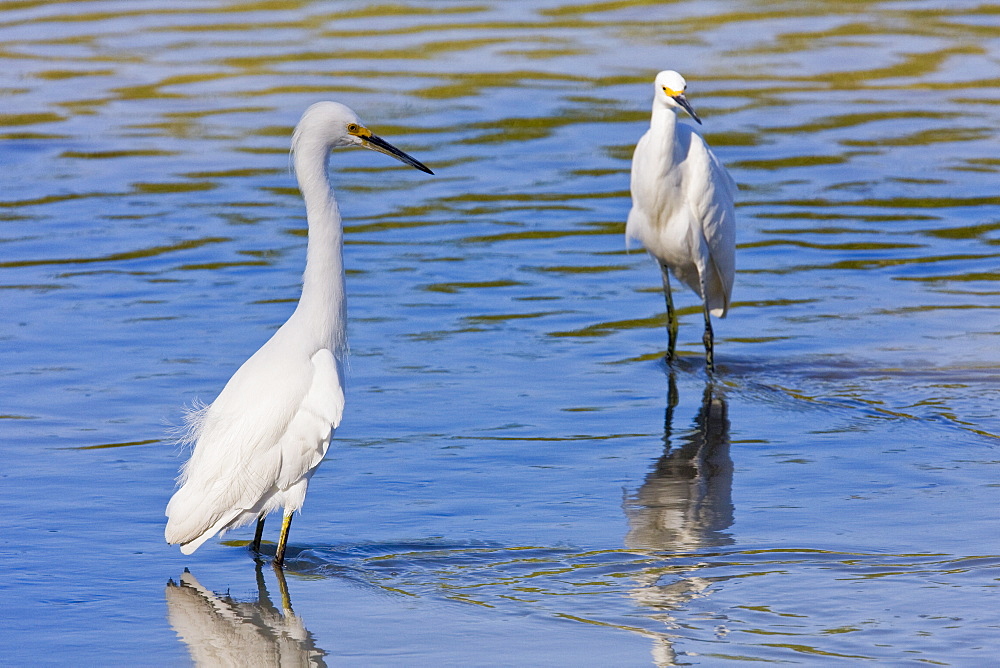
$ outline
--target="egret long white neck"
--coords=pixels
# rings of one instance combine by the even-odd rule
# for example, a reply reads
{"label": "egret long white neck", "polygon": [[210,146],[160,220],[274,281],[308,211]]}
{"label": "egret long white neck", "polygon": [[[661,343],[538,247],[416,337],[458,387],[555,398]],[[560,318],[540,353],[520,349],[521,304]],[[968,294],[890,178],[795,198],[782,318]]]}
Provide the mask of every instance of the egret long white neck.
{"label": "egret long white neck", "polygon": [[294,165],[299,187],[305,201],[308,217],[308,239],[306,265],[303,278],[303,288],[296,315],[309,318],[309,332],[315,335],[317,347],[330,347],[338,356],[346,347],[346,327],[345,280],[343,260],[343,231],[340,213],[328,179],[327,162],[330,148],[325,143],[301,141],[296,143],[294,150]]}
{"label": "egret long white neck", "polygon": [[655,98],[652,108],[651,126],[655,131],[667,134],[674,134],[677,122],[677,112],[664,102]]}
{"label": "egret long white neck", "polygon": [[[650,130],[655,142],[667,146],[676,146],[675,142],[678,122],[676,111],[660,100],[656,99],[653,104],[652,111]],[[663,155],[668,160],[674,160],[673,151],[665,151]]]}

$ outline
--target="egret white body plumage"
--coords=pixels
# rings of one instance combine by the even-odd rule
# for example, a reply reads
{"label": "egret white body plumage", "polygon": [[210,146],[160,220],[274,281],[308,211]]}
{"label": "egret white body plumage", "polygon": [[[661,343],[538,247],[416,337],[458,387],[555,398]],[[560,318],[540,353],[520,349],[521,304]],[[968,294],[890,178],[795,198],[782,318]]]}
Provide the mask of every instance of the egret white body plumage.
{"label": "egret white body plumage", "polygon": [[735,216],[734,203],[737,185],[700,134],[689,125],[678,123],[676,110],[683,109],[697,122],[701,121],[685,97],[686,81],[676,71],[662,71],[656,77],[650,128],[639,141],[634,152],[631,174],[632,207],[627,220],[626,237],[638,240],[660,265],[667,308],[668,360],[674,359],[678,326],[669,283],[669,272],[693,290],[704,301],[706,363],[710,372],[714,369],[713,337],[710,314],[725,318],[730,305],[735,269]]}
{"label": "egret white body plumage", "polygon": [[339,426],[345,405],[343,363],[346,352],[345,281],[343,261],[343,228],[338,206],[328,179],[327,162],[331,148],[358,146],[384,153],[431,175],[429,168],[370,132],[350,108],[335,102],[319,102],[307,108],[296,128],[292,139],[295,173],[305,202],[308,225],[307,257],[300,300],[292,315],[264,345],[239,368],[213,403],[188,414],[186,441],[194,444],[193,452],[181,471],[180,486],[167,505],[166,542],[180,545],[183,553],[190,554],[215,534],[258,520],[254,549],[259,550],[265,515],[279,508],[285,510],[274,563],[282,564],[292,514],[303,505],[309,480],[325,456],[334,430]]}

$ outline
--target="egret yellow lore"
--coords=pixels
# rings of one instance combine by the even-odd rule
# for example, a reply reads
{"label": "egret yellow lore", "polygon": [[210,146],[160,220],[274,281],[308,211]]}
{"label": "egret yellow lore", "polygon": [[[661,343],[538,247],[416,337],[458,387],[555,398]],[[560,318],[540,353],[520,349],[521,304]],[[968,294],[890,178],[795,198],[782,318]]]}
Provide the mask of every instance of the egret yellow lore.
{"label": "egret yellow lore", "polygon": [[725,317],[730,305],[735,269],[735,218],[734,201],[738,186],[700,134],[691,125],[678,123],[677,111],[683,109],[700,125],[700,120],[685,96],[686,80],[675,71],[662,71],[656,76],[650,128],[639,141],[634,152],[631,173],[632,207],[627,219],[626,238],[639,241],[660,266],[667,308],[668,362],[674,359],[678,329],[669,280],[670,273],[696,293],[704,303],[706,365],[710,373],[714,370],[714,351],[711,315]]}
{"label": "egret yellow lore", "polygon": [[187,417],[186,440],[194,445],[192,454],[180,471],[180,486],[167,505],[165,537],[169,544],[179,544],[183,554],[190,554],[217,533],[257,521],[253,550],[259,551],[265,516],[282,507],[283,521],[274,560],[276,566],[283,563],[292,514],[303,505],[309,480],[325,455],[344,408],[343,361],[346,353],[345,278],[343,262],[343,229],[339,209],[328,179],[327,161],[332,148],[358,146],[384,153],[429,174],[434,173],[420,162],[372,133],[347,106],[333,102],[320,102],[308,107],[295,129],[292,144],[295,171],[307,212],[308,244],[301,296],[295,311],[273,336],[239,368],[212,404],[192,411]]}

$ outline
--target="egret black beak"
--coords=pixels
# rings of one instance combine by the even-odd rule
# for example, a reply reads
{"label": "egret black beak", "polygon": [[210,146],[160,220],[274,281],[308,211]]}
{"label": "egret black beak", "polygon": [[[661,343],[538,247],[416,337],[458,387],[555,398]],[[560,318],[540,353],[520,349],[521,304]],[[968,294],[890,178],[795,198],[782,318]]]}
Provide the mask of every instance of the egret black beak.
{"label": "egret black beak", "polygon": [[684,94],[673,96],[673,98],[699,125],[703,123],[688,101]]}
{"label": "egret black beak", "polygon": [[378,136],[372,134],[361,137],[362,143],[365,147],[393,157],[425,173],[434,175],[432,171],[422,163]]}

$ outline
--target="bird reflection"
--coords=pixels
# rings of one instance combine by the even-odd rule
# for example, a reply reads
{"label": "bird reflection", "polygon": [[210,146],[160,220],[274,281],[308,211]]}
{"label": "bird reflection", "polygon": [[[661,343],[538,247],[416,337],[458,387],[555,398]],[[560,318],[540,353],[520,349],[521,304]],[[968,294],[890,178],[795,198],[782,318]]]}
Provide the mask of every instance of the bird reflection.
{"label": "bird reflection", "polygon": [[[631,549],[649,550],[678,556],[705,548],[733,543],[726,531],[733,523],[732,483],[733,465],[730,455],[728,408],[725,398],[710,381],[705,387],[700,409],[694,420],[693,428],[679,435],[677,447],[673,446],[672,425],[678,398],[675,376],[671,371],[664,429],[664,450],[637,491],[625,499],[624,508],[630,527],[624,542]],[[693,598],[704,595],[711,582],[697,575],[697,564],[685,572],[663,569],[663,562],[635,576],[640,585],[629,593],[639,604],[658,611],[654,616],[670,628],[678,626],[671,613]],[[668,634],[655,634],[653,657],[657,666],[676,665],[672,637]]]}
{"label": "bird reflection", "polygon": [[261,563],[258,559],[256,569],[258,592],[257,601],[240,602],[227,595],[217,595],[203,587],[187,569],[181,576],[179,583],[169,581],[165,591],[170,625],[187,646],[193,661],[197,666],[268,667],[325,667],[324,651],[316,647],[312,636],[292,610],[283,571],[275,569],[281,596],[281,610],[273,604],[267,590]]}
{"label": "bird reflection", "polygon": [[701,407],[694,421],[694,428],[681,436],[679,446],[674,448],[671,441],[673,416],[678,400],[675,377],[671,372],[664,430],[664,453],[657,461],[636,493],[625,501],[625,510],[631,528],[624,541],[629,548],[673,551],[687,551],[706,546],[725,544],[732,541],[723,532],[733,523],[732,484],[733,465],[730,456],[728,408],[725,398],[709,382],[705,387]]}

